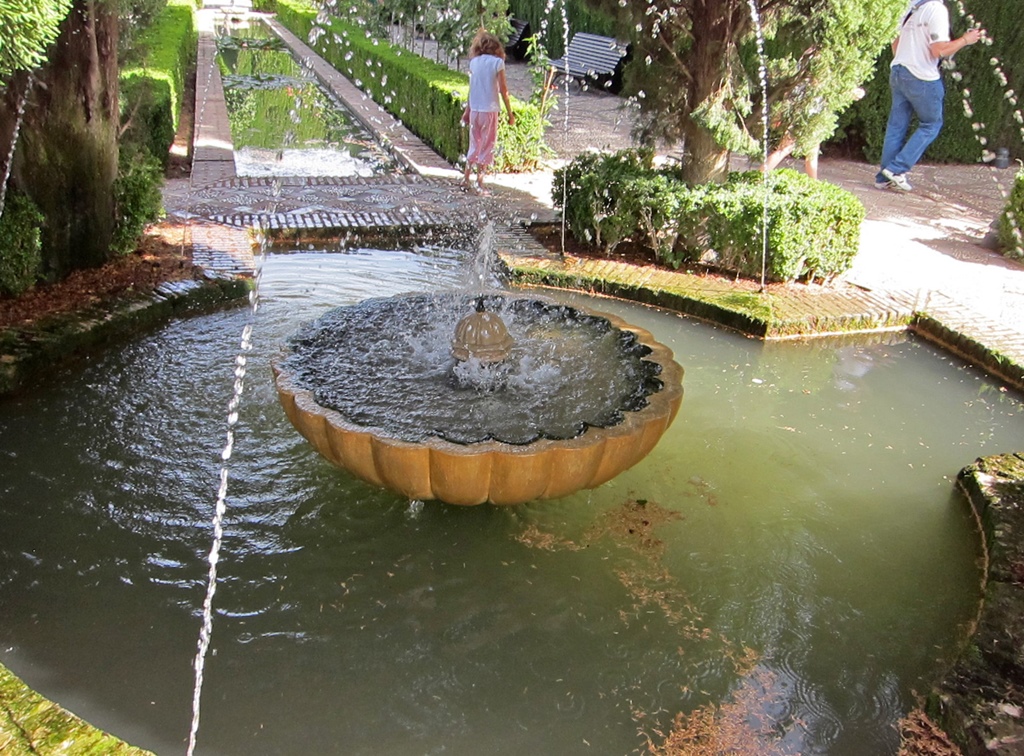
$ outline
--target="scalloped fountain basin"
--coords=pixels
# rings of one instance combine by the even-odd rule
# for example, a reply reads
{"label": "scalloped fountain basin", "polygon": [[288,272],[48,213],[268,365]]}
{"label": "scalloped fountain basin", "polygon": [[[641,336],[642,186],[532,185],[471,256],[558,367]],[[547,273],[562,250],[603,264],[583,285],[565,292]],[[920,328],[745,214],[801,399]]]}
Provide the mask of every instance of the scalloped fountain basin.
{"label": "scalloped fountain basin", "polygon": [[557,498],[604,483],[640,461],[652,450],[677,413],[682,399],[682,370],[669,351],[648,333],[613,316],[589,312],[537,298],[487,294],[486,308],[503,318],[514,341],[509,358],[499,365],[456,361],[451,355],[452,335],[459,320],[473,309],[476,297],[451,294],[416,294],[371,300],[330,311],[292,337],[284,354],[274,361],[274,372],[281,403],[294,426],[325,458],[362,479],[414,500],[438,499],[453,504],[517,504],[536,499]]}

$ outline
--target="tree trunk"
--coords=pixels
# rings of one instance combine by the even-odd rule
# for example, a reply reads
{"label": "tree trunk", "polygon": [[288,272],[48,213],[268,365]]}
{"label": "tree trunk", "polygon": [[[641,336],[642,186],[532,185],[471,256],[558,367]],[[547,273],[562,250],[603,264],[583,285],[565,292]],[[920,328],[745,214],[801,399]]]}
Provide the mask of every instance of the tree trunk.
{"label": "tree trunk", "polygon": [[728,73],[724,62],[729,57],[731,49],[746,27],[746,10],[742,5],[743,0],[722,0],[698,5],[692,11],[692,28],[693,42],[685,57],[689,74],[689,102],[691,110],[684,119],[682,129],[688,158],[684,165],[684,178],[694,184],[723,181],[727,178],[729,152],[704,125],[694,118],[693,111],[718,97],[725,86]]}
{"label": "tree trunk", "polygon": [[727,179],[729,151],[718,144],[711,133],[690,119],[684,126],[685,133],[684,142],[686,158],[682,166],[684,180],[691,184],[700,184],[712,182],[721,182]]}
{"label": "tree trunk", "polygon": [[30,196],[46,218],[41,238],[46,276],[60,279],[73,269],[98,266],[109,259],[115,221],[114,183],[118,168],[118,132],[119,120],[117,51],[118,21],[116,4],[109,0],[75,0],[72,9],[60,27],[60,35],[47,62],[36,74],[26,108],[11,178],[12,184]]}

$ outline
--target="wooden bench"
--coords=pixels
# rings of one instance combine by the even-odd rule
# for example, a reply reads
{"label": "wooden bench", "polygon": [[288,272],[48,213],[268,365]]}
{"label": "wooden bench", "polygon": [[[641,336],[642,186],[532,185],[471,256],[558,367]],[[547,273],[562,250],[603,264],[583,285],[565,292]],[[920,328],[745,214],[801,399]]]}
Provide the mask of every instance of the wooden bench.
{"label": "wooden bench", "polygon": [[581,85],[595,84],[604,89],[617,93],[621,88],[622,68],[629,56],[629,46],[612,38],[589,33],[580,32],[574,34],[563,57],[549,61],[549,69],[547,77],[547,85],[552,86],[557,78],[567,76]]}
{"label": "wooden bench", "polygon": [[505,45],[506,54],[511,56],[518,60],[523,60],[526,56],[529,40],[532,35],[531,29],[529,23],[520,19],[510,18],[509,20],[512,30],[508,39]]}

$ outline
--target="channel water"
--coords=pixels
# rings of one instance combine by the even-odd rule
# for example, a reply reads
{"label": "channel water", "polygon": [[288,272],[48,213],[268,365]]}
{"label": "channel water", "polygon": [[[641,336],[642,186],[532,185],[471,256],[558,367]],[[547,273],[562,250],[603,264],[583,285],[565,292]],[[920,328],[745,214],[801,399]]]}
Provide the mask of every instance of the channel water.
{"label": "channel water", "polygon": [[[410,502],[362,483],[328,464],[294,431],[279,405],[268,363],[289,335],[330,308],[375,296],[465,287],[468,253],[437,246],[415,250],[304,250],[266,256],[231,464],[212,645],[206,665],[198,754],[487,754],[643,752],[646,734],[671,728],[674,714],[716,704],[740,706],[745,737],[763,753],[892,754],[897,748],[896,724],[959,651],[979,605],[979,538],[966,503],[954,489],[955,472],[979,455],[1024,448],[1021,397],[921,340],[903,335],[767,344],[681,317],[626,303],[561,294],[566,301],[619,315],[671,347],[687,371],[681,414],[649,457],[605,486],[559,500],[502,509]],[[33,687],[95,724],[160,754],[182,753],[188,730],[195,638],[204,596],[212,499],[222,460],[225,404],[232,395],[237,337],[253,315],[241,309],[182,320],[49,378],[44,384],[0,403],[0,638],[0,660]]]}
{"label": "channel water", "polygon": [[254,19],[245,25],[236,23],[223,27],[218,38],[218,60],[224,81],[225,99],[230,117],[237,175],[254,177],[283,176],[313,176],[366,177],[398,172],[399,168],[393,159],[345,106],[330,94],[260,19]]}

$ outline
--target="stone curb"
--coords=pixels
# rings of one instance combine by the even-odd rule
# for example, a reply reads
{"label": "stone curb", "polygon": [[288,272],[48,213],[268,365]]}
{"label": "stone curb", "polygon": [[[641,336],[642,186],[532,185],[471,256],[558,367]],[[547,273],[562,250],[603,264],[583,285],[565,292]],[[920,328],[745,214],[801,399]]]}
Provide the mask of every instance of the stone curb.
{"label": "stone curb", "polygon": [[98,729],[54,703],[42,697],[0,664],[0,753],[10,756],[56,756],[60,754],[74,754],[78,756],[154,756],[151,752],[134,747]]}
{"label": "stone curb", "polygon": [[[1024,389],[1024,360],[1015,350],[1009,353],[998,350],[997,324],[979,323],[976,317],[956,326],[955,313],[933,310],[932,314],[919,311],[913,294],[902,292],[869,292],[856,288],[776,287],[767,295],[758,294],[755,287],[732,282],[722,287],[702,276],[603,260],[561,259],[548,254],[539,244],[518,237],[507,243],[501,259],[512,279],[520,283],[535,284],[614,296],[657,306],[721,325],[764,340],[818,337],[865,332],[912,330],[1017,389]],[[1006,342],[1014,346],[1019,339],[1009,331]]]}
{"label": "stone curb", "polygon": [[980,458],[958,474],[958,485],[966,495],[978,519],[984,546],[983,603],[968,645],[943,681],[934,690],[928,705],[931,713],[968,754],[994,754],[1000,756],[1024,753],[1024,455],[1017,453]]}
{"label": "stone curb", "polygon": [[1024,346],[1021,334],[1006,328],[1000,324],[971,313],[966,316],[962,310],[949,302],[945,305],[929,306],[926,311],[918,312],[912,324],[914,331],[964,360],[981,368],[995,377],[1019,389],[1024,390]]}
{"label": "stone curb", "polygon": [[235,303],[247,296],[251,286],[249,278],[212,276],[205,281],[185,280],[163,284],[155,291],[97,305],[86,310],[55,316],[37,324],[0,330],[0,396],[11,393],[27,384],[30,379],[51,370],[55,364],[71,361],[94,350],[132,338],[177,316],[206,312]]}

